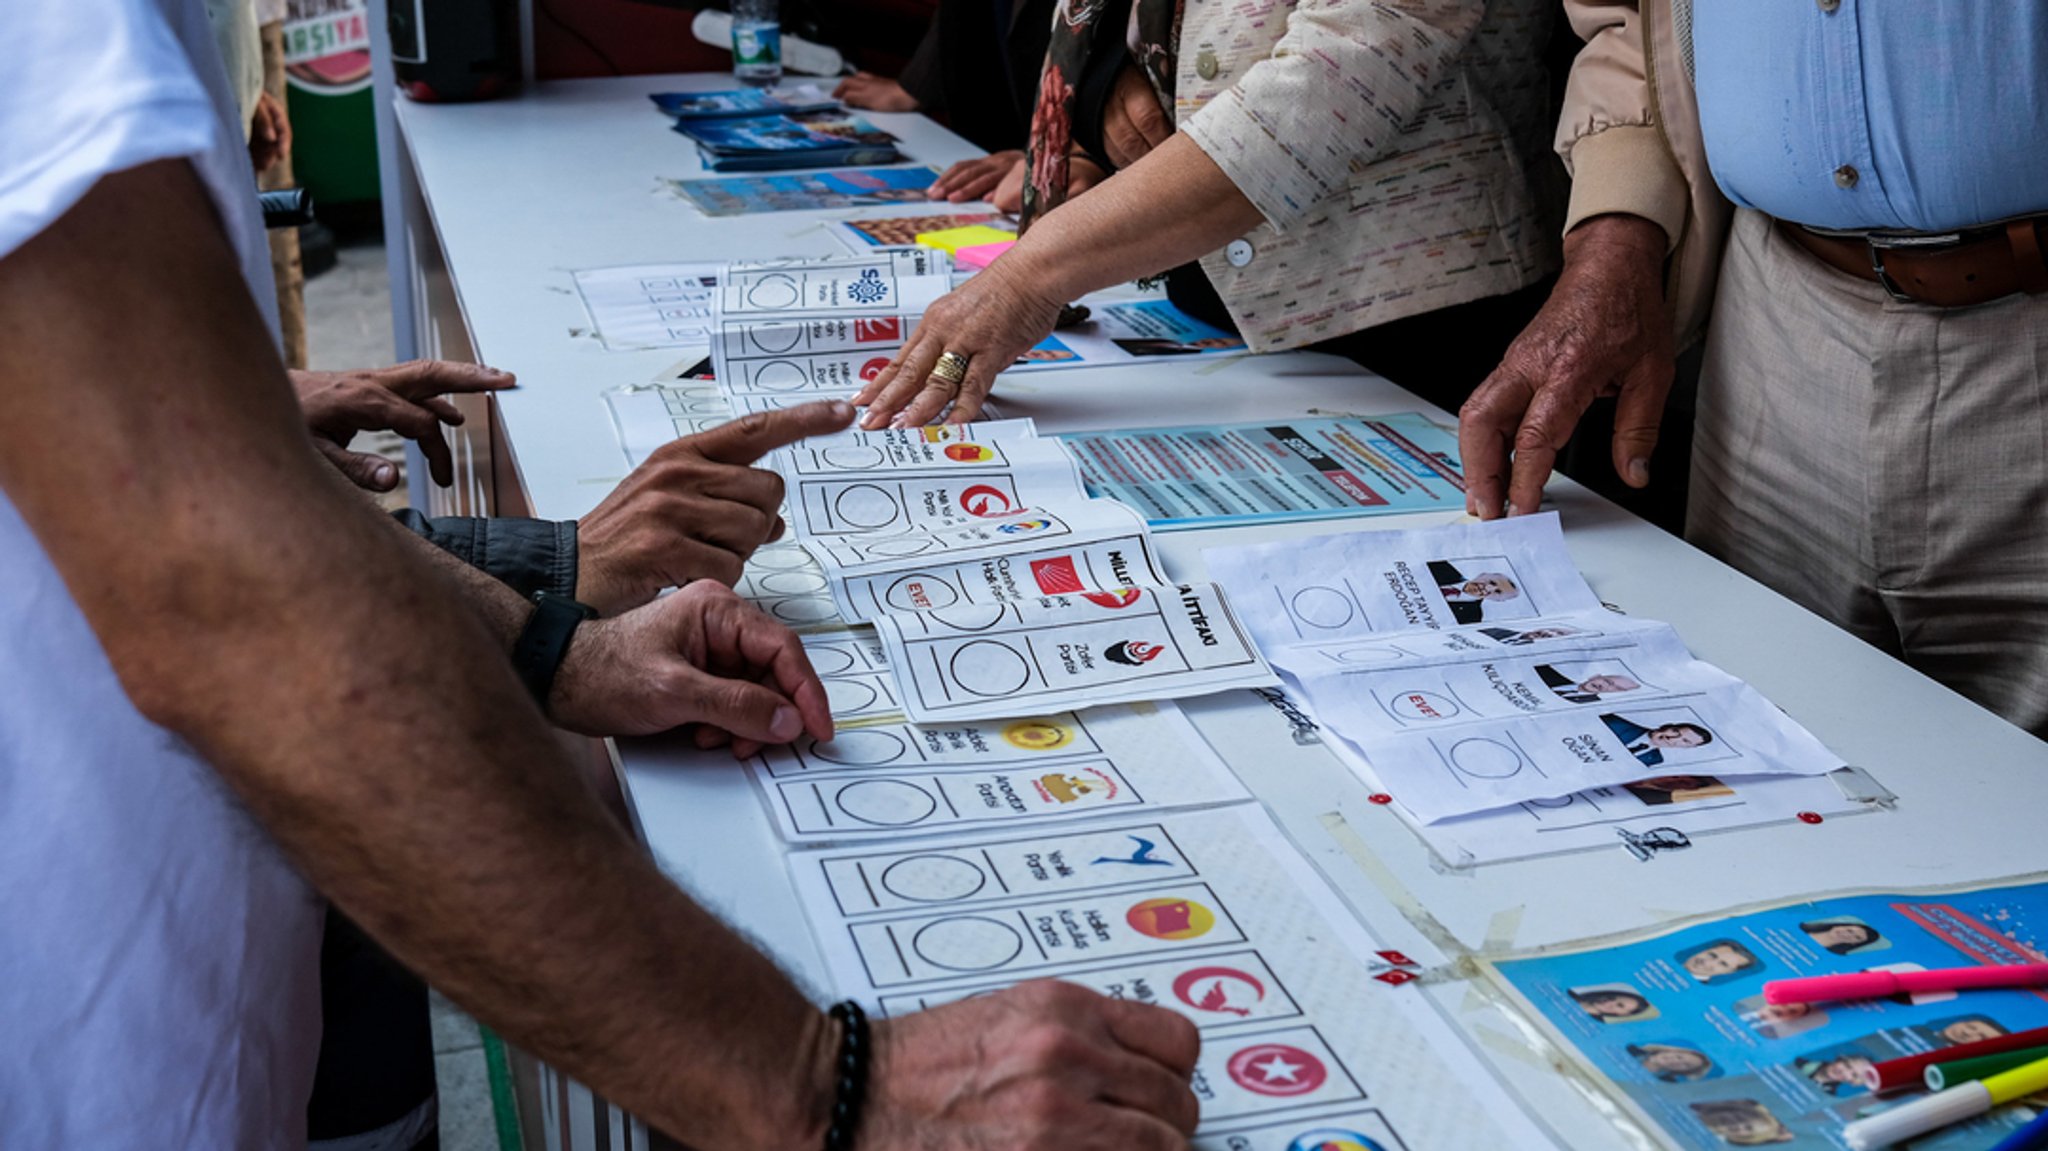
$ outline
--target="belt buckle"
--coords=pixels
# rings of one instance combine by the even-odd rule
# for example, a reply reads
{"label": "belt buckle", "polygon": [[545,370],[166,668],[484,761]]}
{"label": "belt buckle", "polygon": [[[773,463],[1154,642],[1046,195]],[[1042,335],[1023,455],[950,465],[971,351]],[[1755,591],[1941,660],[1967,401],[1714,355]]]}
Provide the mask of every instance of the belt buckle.
{"label": "belt buckle", "polygon": [[1934,233],[1888,233],[1872,231],[1862,235],[1876,279],[1893,300],[1905,303],[1920,302],[1895,281],[1884,265],[1884,253],[1888,251],[1934,250],[1959,245],[1964,239],[1962,232]]}

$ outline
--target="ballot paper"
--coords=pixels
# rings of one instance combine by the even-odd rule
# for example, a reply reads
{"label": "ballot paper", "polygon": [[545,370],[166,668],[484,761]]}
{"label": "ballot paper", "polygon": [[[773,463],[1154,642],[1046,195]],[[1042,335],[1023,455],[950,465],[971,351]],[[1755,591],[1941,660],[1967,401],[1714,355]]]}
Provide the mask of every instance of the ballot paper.
{"label": "ballot paper", "polygon": [[1714,775],[1664,775],[1521,804],[1419,827],[1420,835],[1442,859],[1455,865],[1483,864],[1591,848],[1623,848],[1645,861],[1661,851],[1686,847],[1693,837],[1720,831],[1800,819],[1808,823],[1874,809],[1860,789],[1871,781],[1859,770],[1848,768],[1822,776],[1761,776],[1724,779]]}
{"label": "ballot paper", "polygon": [[815,266],[797,265],[748,271],[727,271],[715,295],[716,314],[722,317],[759,316],[806,313],[815,314],[901,309],[920,312],[951,289],[951,277],[945,274],[907,275],[894,271],[889,260],[878,260],[863,266]]}
{"label": "ballot paper", "polygon": [[1480,625],[1509,627],[1538,617],[1600,610],[1602,606],[1570,561],[1555,513],[1416,531],[1350,533],[1204,551],[1211,575],[1229,590],[1247,627],[1268,651],[1292,643]]}
{"label": "ballot paper", "polygon": [[960,562],[1010,551],[1017,547],[1064,546],[1144,536],[1144,523],[1130,508],[1112,501],[1083,499],[1062,505],[1059,510],[1030,506],[1008,515],[983,517],[956,527],[888,535],[855,535],[813,542],[810,546],[826,570],[836,574],[875,574],[902,569],[907,562],[928,565],[939,562]]}
{"label": "ballot paper", "polygon": [[898,846],[870,845],[796,853],[789,862],[837,994],[855,996],[880,1015],[896,1016],[961,1000],[1032,978],[1057,978],[1180,1013],[1201,1029],[1202,1051],[1190,1083],[1202,1109],[1194,1144],[1203,1151],[1395,1151],[1405,1148],[1552,1148],[1419,989],[1407,986],[1414,964],[1370,936],[1255,804],[1024,832],[1007,828]]}
{"label": "ballot paper", "polygon": [[916,474],[947,474],[975,468],[1012,467],[1033,460],[1061,460],[1071,467],[1072,459],[1055,441],[1039,439],[1030,420],[1004,420],[965,424],[849,432],[807,439],[771,453],[764,462],[788,478],[819,476],[896,476]]}
{"label": "ballot paper", "polygon": [[801,640],[807,657],[820,678],[835,725],[844,725],[882,718],[899,719],[903,713],[881,644],[871,630],[854,631],[837,630],[804,635]]}
{"label": "ballot paper", "polygon": [[638,265],[574,271],[574,282],[602,342],[611,351],[706,345],[721,268],[716,262]]}
{"label": "ballot paper", "polygon": [[827,578],[812,557],[801,546],[785,541],[758,548],[749,560],[734,590],[779,621],[795,629],[840,628],[839,611],[828,589]]}
{"label": "ballot paper", "polygon": [[804,400],[851,397],[885,368],[916,325],[916,315],[883,310],[820,316],[720,317],[711,333],[714,373],[722,392],[731,398],[757,396]]}
{"label": "ballot paper", "polygon": [[952,459],[939,452],[945,466],[925,471],[885,467],[871,471],[840,471],[792,476],[788,484],[789,523],[800,540],[958,528],[985,519],[1008,517],[1025,508],[1082,504],[1086,499],[1071,459],[1055,439],[1013,440],[1004,446],[1003,461]]}
{"label": "ballot paper", "polygon": [[[836,738],[777,748],[752,761],[751,768],[784,837],[803,843],[924,835],[962,825],[1056,822],[1243,800],[1246,791],[1172,704],[1105,707],[990,724],[920,728],[901,722],[848,725],[835,697]],[[840,658],[866,654],[842,649],[830,637],[816,637],[806,645],[830,695],[863,681],[861,668]]]}
{"label": "ballot paper", "polygon": [[887,612],[929,610],[960,605],[999,605],[1055,595],[1077,595],[1102,603],[1121,603],[1128,588],[1163,586],[1169,584],[1145,534],[1141,530],[1105,540],[1049,547],[1028,537],[970,559],[942,562],[911,560],[865,574],[829,574],[830,590],[845,619],[869,623]]}
{"label": "ballot paper", "polygon": [[1693,657],[1669,627],[1605,611],[1570,562],[1554,515],[1414,532],[1364,533],[1207,552],[1211,571],[1233,594],[1247,624],[1319,723],[1359,750],[1378,783],[1423,824],[1668,775],[1754,776],[1823,775],[1846,765],[1750,687]]}
{"label": "ballot paper", "polygon": [[875,621],[902,689],[907,714],[919,723],[996,718],[1115,702],[1179,698],[1232,688],[1268,685],[1276,680],[1214,585],[1196,584],[1088,595],[1046,597],[998,605],[962,605],[929,611],[889,613]]}

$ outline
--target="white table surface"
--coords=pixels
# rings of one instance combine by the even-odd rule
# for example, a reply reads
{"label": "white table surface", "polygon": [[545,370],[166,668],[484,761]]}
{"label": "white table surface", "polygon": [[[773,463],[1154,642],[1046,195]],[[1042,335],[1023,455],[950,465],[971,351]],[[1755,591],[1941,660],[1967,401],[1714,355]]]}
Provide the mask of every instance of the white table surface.
{"label": "white table surface", "polygon": [[[1640,863],[1618,848],[1462,869],[1447,868],[1324,749],[1295,746],[1279,713],[1244,692],[1184,703],[1197,725],[1377,935],[1415,955],[1555,944],[1808,893],[1920,887],[2048,870],[2048,843],[2037,814],[2048,795],[2048,746],[1689,547],[1560,478],[1549,489],[1574,558],[1600,597],[1634,614],[1671,622],[1699,656],[1746,680],[1898,796],[1894,810],[1695,837],[1694,847]],[[563,519],[587,512],[626,471],[601,393],[617,385],[643,382],[686,352],[609,352],[593,337],[569,272],[614,264],[818,254],[844,250],[821,226],[833,214],[803,212],[708,220],[658,187],[659,178],[699,175],[693,148],[644,99],[651,90],[721,86],[726,77],[641,77],[548,84],[515,100],[461,107],[399,103],[399,119],[479,357],[518,373],[522,387],[498,398],[518,472],[536,514]],[[660,740],[623,746],[619,770],[643,834],[666,870],[816,986],[823,975],[759,796],[742,772]],[[1003,386],[1005,415],[1032,415],[1044,432],[1422,408],[1406,393],[1330,357],[1289,355],[1190,368],[1174,363],[1038,374]],[[1492,1003],[1454,986],[1433,992],[1569,1147],[1630,1146],[1572,1087],[1518,1051],[1513,1028]],[[1175,579],[1201,579],[1203,546],[1448,521],[1447,514],[1159,534],[1162,556]],[[915,161],[942,167],[973,148],[920,116],[877,116]],[[859,214],[905,215],[899,205]]]}

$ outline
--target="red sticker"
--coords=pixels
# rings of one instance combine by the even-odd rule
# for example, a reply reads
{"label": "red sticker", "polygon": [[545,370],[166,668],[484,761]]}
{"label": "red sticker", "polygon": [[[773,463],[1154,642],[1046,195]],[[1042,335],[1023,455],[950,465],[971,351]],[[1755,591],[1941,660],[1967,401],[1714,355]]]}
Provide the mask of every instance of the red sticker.
{"label": "red sticker", "polygon": [[1372,793],[1368,798],[1371,803],[1379,805],[1385,805],[1393,802],[1393,798],[1390,794],[1384,793]]}
{"label": "red sticker", "polygon": [[1381,959],[1398,966],[1417,966],[1412,960],[1403,953],[1395,950],[1381,950],[1376,953]]}
{"label": "red sticker", "polygon": [[1797,818],[1802,822],[1811,825],[1816,825],[1823,822],[1823,816],[1815,812],[1808,811],[1798,813]]}
{"label": "red sticker", "polygon": [[1377,980],[1392,986],[1398,986],[1419,978],[1415,973],[1404,970],[1391,970],[1372,977]]}

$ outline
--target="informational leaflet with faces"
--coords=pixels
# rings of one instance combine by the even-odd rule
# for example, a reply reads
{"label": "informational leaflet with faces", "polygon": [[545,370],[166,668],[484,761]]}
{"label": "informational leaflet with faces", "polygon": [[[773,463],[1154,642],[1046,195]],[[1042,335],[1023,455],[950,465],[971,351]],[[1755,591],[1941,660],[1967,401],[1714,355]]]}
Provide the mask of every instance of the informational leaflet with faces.
{"label": "informational leaflet with faces", "polygon": [[1423,823],[1634,783],[1656,776],[1819,775],[1844,767],[1841,760],[1747,685],[1692,657],[1670,628],[1605,612],[1570,562],[1554,515],[1417,532],[1363,533],[1208,552],[1206,557],[1275,665],[1295,683],[1319,721],[1362,751],[1379,783]]}
{"label": "informational leaflet with faces", "polygon": [[999,605],[964,605],[928,611],[889,613],[875,622],[903,691],[906,711],[914,721],[939,723],[1140,700],[1179,698],[1239,687],[1265,686],[1277,681],[1213,584],[1193,584],[1087,595],[1051,596]]}
{"label": "informational leaflet with faces", "polygon": [[[1922,1096],[1914,1092],[1874,1096],[1865,1077],[1876,1063],[2047,1026],[2048,1002],[2031,989],[1947,991],[1817,1004],[1766,1004],[1762,992],[1767,981],[1867,971],[1903,971],[2048,962],[2048,890],[2036,882],[1811,899],[1583,948],[1494,961],[1491,971],[1550,1037],[1620,1096],[1629,1112],[1685,1151],[1722,1151],[1729,1147],[1771,1147],[1797,1151],[1839,1151],[1845,1123]],[[1911,1140],[1912,1151],[1988,1151],[2042,1109],[2037,1096]]]}
{"label": "informational leaflet with faces", "polygon": [[1408,986],[1410,961],[1373,940],[1255,804],[1155,815],[1071,829],[1000,830],[900,845],[797,853],[790,858],[797,888],[839,993],[854,996],[880,1015],[894,1016],[938,1006],[1035,978],[1062,978],[1113,996],[1180,1012],[1202,1029],[1202,1052],[1191,1083],[1203,1112],[1194,1144],[1205,1151],[1402,1151],[1409,1148],[1551,1148],[1425,996]]}
{"label": "informational leaflet with faces", "polygon": [[768,750],[750,764],[784,837],[796,842],[836,842],[909,835],[983,825],[1027,825],[1230,802],[1246,797],[1241,785],[1172,704],[1114,706],[995,722],[918,727],[901,721],[860,722],[894,685],[877,682],[880,653],[858,632],[812,638],[806,646],[827,690],[839,728],[830,742],[808,740]]}

